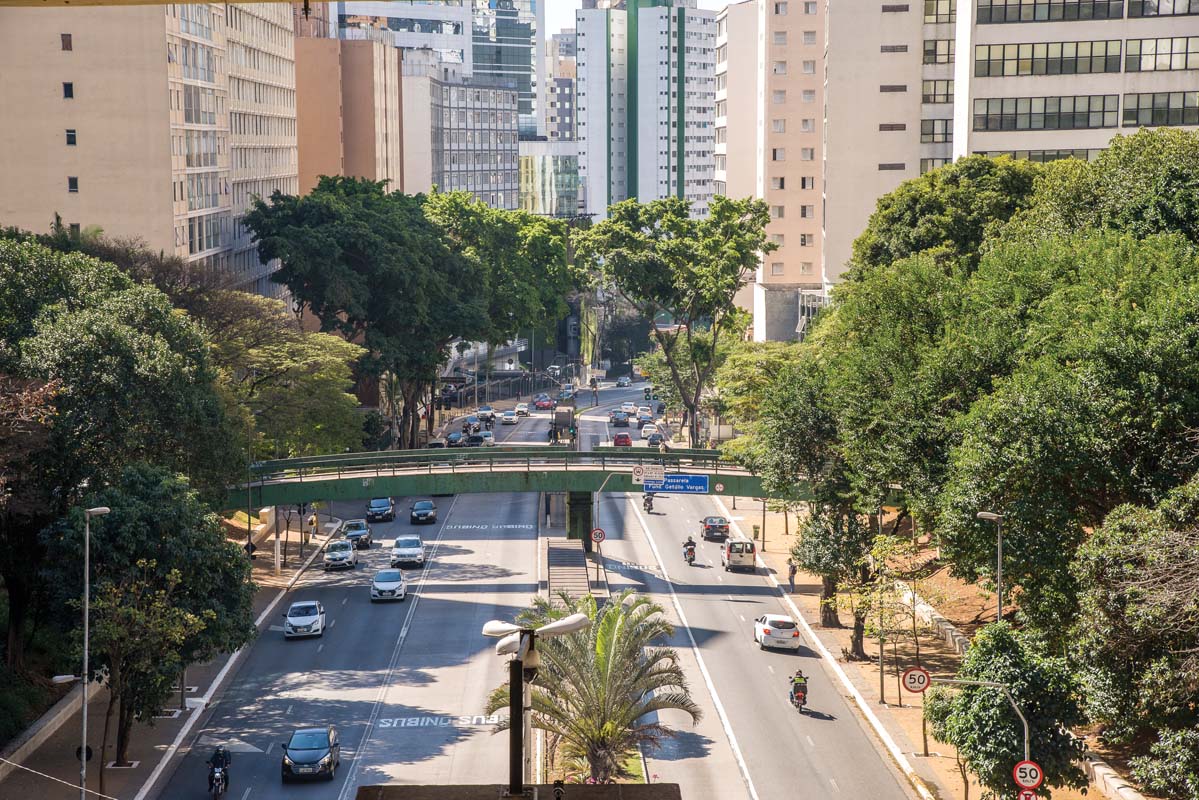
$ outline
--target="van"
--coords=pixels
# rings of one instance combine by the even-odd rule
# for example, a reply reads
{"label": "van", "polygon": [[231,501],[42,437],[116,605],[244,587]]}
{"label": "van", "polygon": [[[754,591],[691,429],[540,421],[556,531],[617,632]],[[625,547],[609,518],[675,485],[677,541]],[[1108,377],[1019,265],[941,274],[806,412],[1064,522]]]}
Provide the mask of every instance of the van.
{"label": "van", "polygon": [[753,572],[756,568],[756,550],[755,545],[752,541],[741,536],[733,536],[725,541],[721,550],[721,561],[726,572],[735,569],[747,569]]}

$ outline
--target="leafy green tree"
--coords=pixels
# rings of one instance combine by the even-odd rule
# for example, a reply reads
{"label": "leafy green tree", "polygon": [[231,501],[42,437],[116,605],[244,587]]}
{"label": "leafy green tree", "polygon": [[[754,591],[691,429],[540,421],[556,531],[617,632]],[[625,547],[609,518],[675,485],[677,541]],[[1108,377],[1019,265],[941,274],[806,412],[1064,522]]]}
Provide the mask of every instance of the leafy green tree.
{"label": "leafy green tree", "polygon": [[[537,641],[541,665],[531,691],[531,724],[547,732],[569,761],[582,764],[593,781],[605,784],[622,775],[628,758],[640,745],[655,746],[675,732],[662,723],[646,719],[648,715],[671,710],[681,710],[697,723],[702,712],[690,695],[676,651],[659,643],[674,633],[661,606],[627,589],[600,608],[590,595],[576,600],[562,594],[560,607],[543,598],[535,598],[533,606],[516,617],[520,625],[534,628],[573,613],[585,613],[592,621],[590,629],[566,636]],[[494,690],[487,704],[487,713],[495,713],[509,705],[509,687],[505,685]]]}
{"label": "leafy green tree", "polygon": [[[995,682],[1005,684],[1028,722],[1030,755],[1044,770],[1045,786],[1040,790],[1049,797],[1048,787],[1082,788],[1088,782],[1078,763],[1084,753],[1085,745],[1069,733],[1069,728],[1083,722],[1074,672],[1064,658],[1044,655],[1005,622],[986,626],[974,637],[957,673],[957,679]],[[1023,757],[1023,726],[1002,691],[987,687],[962,686],[951,691],[938,687],[928,693],[923,711],[935,738],[956,748],[965,784],[966,772],[974,774],[985,791],[984,797],[1005,797],[1013,794],[1012,769]]]}
{"label": "leafy green tree", "polygon": [[722,336],[736,334],[739,317],[734,299],[763,255],[776,248],[764,235],[769,218],[767,205],[761,200],[715,197],[705,218],[693,219],[689,202],[675,197],[642,204],[632,199],[611,206],[608,218],[574,236],[580,261],[599,273],[600,278],[647,319],[669,318],[669,324],[655,324],[652,332],[669,369],[671,381],[689,415],[692,441],[698,440],[700,402],[718,367]]}
{"label": "leafy green tree", "polygon": [[745,425],[756,421],[760,415],[762,401],[767,389],[782,371],[800,358],[800,344],[793,342],[766,342],[736,341],[731,346],[728,354],[717,370],[714,383],[720,398],[723,414],[735,424]]}
{"label": "leafy green tree", "polygon": [[964,259],[969,266],[976,263],[986,237],[1030,201],[1036,179],[1042,172],[1040,165],[1026,160],[969,156],[905,182],[892,192],[880,198],[865,231],[854,241],[852,267],[847,279],[859,280],[873,268],[893,263],[915,254],[928,252],[939,260]]}

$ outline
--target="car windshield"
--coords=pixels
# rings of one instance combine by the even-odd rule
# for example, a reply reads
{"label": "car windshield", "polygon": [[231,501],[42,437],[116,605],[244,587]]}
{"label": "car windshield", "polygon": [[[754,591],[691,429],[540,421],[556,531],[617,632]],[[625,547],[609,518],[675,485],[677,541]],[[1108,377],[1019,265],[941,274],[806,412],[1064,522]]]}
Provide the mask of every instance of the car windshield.
{"label": "car windshield", "polygon": [[294,605],[289,609],[288,616],[295,618],[311,617],[317,615],[317,606],[313,604]]}
{"label": "car windshield", "polygon": [[467,422],[474,424],[478,424],[478,418],[475,416],[471,416],[467,418]]}
{"label": "car windshield", "polygon": [[368,505],[372,508],[386,508],[389,504],[389,500],[385,499],[380,499],[372,499]]}
{"label": "car windshield", "polygon": [[365,531],[367,527],[366,523],[362,521],[351,521],[346,524],[345,529],[348,532],[361,531]]}
{"label": "car windshield", "polygon": [[416,549],[422,547],[420,538],[405,538],[403,539],[397,539],[395,543],[395,548],[400,549]]}
{"label": "car windshield", "polygon": [[431,510],[435,507],[431,501],[418,501],[414,506],[414,510],[419,511],[424,511]]}
{"label": "car windshield", "polygon": [[294,732],[288,746],[288,750],[308,750],[327,749],[329,745],[328,733],[321,731],[312,731],[310,732]]}
{"label": "car windshield", "polygon": [[389,583],[400,582],[402,579],[402,572],[399,570],[383,570],[376,574],[375,581],[381,583]]}
{"label": "car windshield", "polygon": [[328,548],[329,552],[336,552],[349,551],[352,547],[349,542],[340,541],[330,544]]}
{"label": "car windshield", "polygon": [[786,619],[767,619],[766,623],[769,627],[781,630],[789,630],[794,629],[798,626],[792,620]]}
{"label": "car windshield", "polygon": [[710,525],[723,525],[727,524],[727,520],[721,517],[710,517],[706,519],[706,523]]}
{"label": "car windshield", "polygon": [[515,416],[515,411],[513,410],[509,410],[504,412],[504,416]]}

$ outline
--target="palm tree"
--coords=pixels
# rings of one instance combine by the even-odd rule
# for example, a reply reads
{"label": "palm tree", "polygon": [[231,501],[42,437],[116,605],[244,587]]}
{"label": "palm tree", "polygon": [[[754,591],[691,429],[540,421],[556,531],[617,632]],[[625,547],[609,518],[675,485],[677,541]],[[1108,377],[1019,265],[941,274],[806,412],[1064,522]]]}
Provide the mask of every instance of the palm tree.
{"label": "palm tree", "polygon": [[[529,696],[532,725],[548,733],[567,759],[585,764],[593,782],[607,783],[624,774],[624,763],[640,744],[653,748],[675,731],[659,722],[646,719],[649,714],[674,709],[686,712],[695,724],[703,715],[690,695],[675,649],[654,644],[674,632],[661,606],[627,589],[601,608],[590,595],[576,600],[562,593],[559,606],[544,598],[536,598],[531,608],[518,614],[517,622],[524,627],[536,627],[574,613],[585,613],[592,621],[591,628],[577,633],[536,642],[541,664]],[[493,692],[486,707],[488,715],[509,706],[509,687],[505,684]]]}

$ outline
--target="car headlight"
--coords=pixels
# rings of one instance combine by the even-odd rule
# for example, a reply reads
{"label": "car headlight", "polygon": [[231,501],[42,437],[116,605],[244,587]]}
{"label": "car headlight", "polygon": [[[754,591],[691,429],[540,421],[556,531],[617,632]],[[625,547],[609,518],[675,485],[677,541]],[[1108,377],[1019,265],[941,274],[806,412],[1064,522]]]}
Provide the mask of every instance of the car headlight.
{"label": "car headlight", "polygon": [[285,753],[283,756],[283,763],[290,767],[295,767],[295,762],[292,761],[289,756]]}
{"label": "car headlight", "polygon": [[320,760],[319,765],[323,767],[328,766],[332,763],[332,754],[330,753],[324,757]]}

